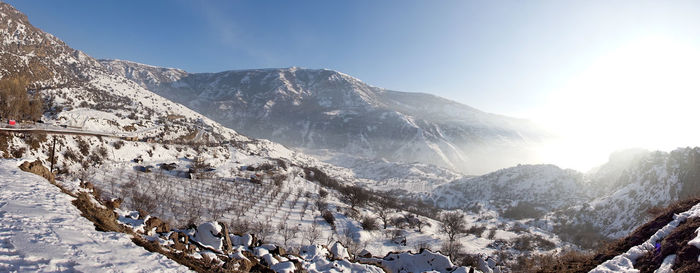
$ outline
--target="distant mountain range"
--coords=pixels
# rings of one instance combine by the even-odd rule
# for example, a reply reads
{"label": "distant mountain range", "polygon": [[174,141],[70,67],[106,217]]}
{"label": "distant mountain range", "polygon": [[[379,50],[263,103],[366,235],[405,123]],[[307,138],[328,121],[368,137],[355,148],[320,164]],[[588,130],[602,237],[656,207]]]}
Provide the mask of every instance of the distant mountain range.
{"label": "distant mountain range", "polygon": [[418,162],[431,164],[469,174],[479,174],[520,163],[529,162],[534,158],[533,147],[547,137],[546,133],[528,121],[487,113],[456,102],[429,94],[393,91],[371,86],[351,76],[332,70],[299,68],[238,70],[215,73],[189,73],[182,70],[158,67],[120,60],[99,60],[112,73],[131,79],[147,89],[186,106],[246,135],[258,138],[266,138],[313,154],[319,150],[398,162]]}

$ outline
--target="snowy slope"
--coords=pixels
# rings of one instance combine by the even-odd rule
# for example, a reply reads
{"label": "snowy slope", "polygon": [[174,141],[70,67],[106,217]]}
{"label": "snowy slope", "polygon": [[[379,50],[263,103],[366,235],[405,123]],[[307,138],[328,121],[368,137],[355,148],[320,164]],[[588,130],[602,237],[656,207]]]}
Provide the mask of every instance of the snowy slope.
{"label": "snowy slope", "polygon": [[[50,166],[49,153],[53,147],[51,140],[56,139],[56,171],[59,183],[71,190],[79,190],[81,182],[89,182],[106,198],[124,198],[123,209],[147,211],[180,227],[205,221],[223,220],[265,237],[265,242],[282,242],[277,224],[287,223],[299,229],[290,247],[343,239],[351,241],[356,252],[361,245],[380,256],[389,251],[415,249],[418,244],[440,246],[443,237],[437,233],[438,222],[422,216],[414,218],[432,223],[433,227],[422,232],[406,228],[405,235],[411,244],[403,245],[391,241],[382,230],[363,230],[360,217],[377,215],[371,207],[350,209],[339,190],[345,186],[362,183],[371,184],[365,179],[357,179],[351,170],[324,163],[273,142],[248,138],[202,115],[153,93],[124,77],[113,74],[85,54],[77,58],[59,54],[32,56],[32,50],[43,47],[45,52],[52,52],[57,45],[67,52],[76,52],[61,43],[40,43],[29,46],[21,39],[14,41],[11,35],[4,38],[14,54],[56,64],[55,75],[60,75],[44,82],[45,78],[32,78],[32,83],[39,86],[49,108],[41,120],[46,124],[65,126],[79,132],[102,132],[110,137],[70,135],[0,135],[0,153],[5,157],[38,159],[46,166]],[[54,37],[31,26],[24,16],[18,16],[21,24],[31,31],[30,36],[59,41]],[[18,13],[8,5],[2,5],[0,25],[14,27],[15,18],[5,15]],[[335,189],[322,185],[315,177],[318,169],[337,181]],[[299,236],[315,225],[320,236],[312,240]],[[321,212],[329,212],[335,219],[334,225],[326,223]],[[37,67],[18,63],[21,68],[31,74],[37,71]],[[206,166],[201,173],[190,172],[199,162]],[[161,171],[161,165],[175,163],[175,170]],[[398,217],[408,213],[399,209],[391,215]],[[372,94],[366,93],[359,101],[372,100]],[[326,199],[318,198],[322,190],[329,192]],[[35,126],[23,122],[20,126]],[[80,75],[76,78],[71,70]]]}
{"label": "snowy slope", "polygon": [[501,212],[520,206],[527,206],[544,213],[589,200],[589,195],[584,184],[583,175],[573,170],[565,170],[552,165],[522,165],[501,170],[486,175],[458,180],[438,187],[427,197],[437,205],[446,208],[468,208],[481,205],[496,209]]}
{"label": "snowy slope", "polygon": [[0,271],[5,272],[181,272],[190,272],[187,268],[180,265],[159,254],[155,254],[133,244],[128,236],[120,233],[95,231],[93,223],[80,216],[80,211],[71,204],[72,198],[64,193],[41,177],[21,171],[17,168],[19,161],[0,159]]}
{"label": "snowy slope", "polygon": [[700,173],[700,148],[681,148],[670,152],[648,152],[639,150],[619,152],[612,155],[610,161],[591,173],[585,174],[570,170],[564,170],[552,165],[523,165],[505,169],[481,176],[460,179],[438,186],[431,192],[422,196],[442,208],[459,208],[471,211],[491,211],[500,217],[533,219],[543,222],[537,225],[564,236],[569,237],[580,232],[593,232],[606,237],[621,238],[649,220],[648,210],[657,207],[664,207],[676,201],[683,200],[700,194],[700,188],[697,183]]}
{"label": "snowy slope", "polygon": [[[546,135],[529,122],[487,113],[455,102],[428,94],[391,91],[371,86],[343,73],[324,69],[307,69],[297,68],[244,70],[215,73],[187,73],[181,70],[161,68],[121,60],[101,60],[102,65],[113,73],[134,80],[146,88],[191,108],[229,127],[254,137],[267,138],[295,148],[322,149],[374,158],[384,158],[391,161],[428,163],[466,173],[476,174],[533,160],[531,148]],[[496,157],[492,154],[509,155]]]}
{"label": "snowy slope", "polygon": [[[700,204],[697,204],[687,211],[674,215],[672,221],[659,229],[647,240],[641,244],[633,247],[627,251],[599,265],[589,272],[594,273],[625,272],[640,272],[635,267],[637,260],[646,254],[658,247],[657,242],[659,242],[667,236],[683,222],[690,218],[700,217]],[[672,268],[676,255],[675,253],[665,257],[661,266],[656,272],[673,272]],[[700,256],[697,261],[700,262]],[[692,239],[689,243],[692,244]]]}
{"label": "snowy slope", "polygon": [[[683,200],[700,194],[700,186],[697,182],[700,177],[700,148],[682,148],[669,152],[648,152],[623,169],[608,192],[596,198],[590,202],[583,215],[579,215],[576,221],[592,223],[601,228],[603,234],[613,237],[621,237],[629,233],[636,227],[650,219],[647,210],[656,207],[664,207],[676,201]],[[599,188],[601,183],[591,180],[591,188]],[[568,214],[562,217],[572,219]]]}

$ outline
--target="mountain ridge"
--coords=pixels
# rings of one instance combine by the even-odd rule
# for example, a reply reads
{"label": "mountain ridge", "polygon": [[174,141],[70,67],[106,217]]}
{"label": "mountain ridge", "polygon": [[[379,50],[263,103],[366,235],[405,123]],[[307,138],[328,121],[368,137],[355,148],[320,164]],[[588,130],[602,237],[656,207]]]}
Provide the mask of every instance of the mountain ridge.
{"label": "mountain ridge", "polygon": [[[189,73],[183,70],[161,68],[129,61],[101,59],[100,63],[109,70],[131,79],[148,89],[186,105],[225,125],[257,138],[268,138],[294,148],[331,150],[339,153],[360,154],[371,159],[386,159],[398,162],[417,162],[433,164],[465,173],[482,173],[490,171],[494,166],[503,167],[529,161],[535,157],[531,147],[548,135],[529,121],[488,113],[452,100],[426,93],[413,93],[389,90],[372,86],[344,73],[328,69],[278,68],[235,70],[212,73]],[[514,155],[506,162],[500,162],[488,154],[499,153]]]}

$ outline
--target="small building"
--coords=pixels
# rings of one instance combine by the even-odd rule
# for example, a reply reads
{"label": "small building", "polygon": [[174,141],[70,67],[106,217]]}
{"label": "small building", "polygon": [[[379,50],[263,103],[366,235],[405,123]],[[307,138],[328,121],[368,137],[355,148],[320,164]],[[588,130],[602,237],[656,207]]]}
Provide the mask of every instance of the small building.
{"label": "small building", "polygon": [[13,126],[15,126],[16,125],[16,121],[14,120],[9,120],[8,123],[8,125]]}

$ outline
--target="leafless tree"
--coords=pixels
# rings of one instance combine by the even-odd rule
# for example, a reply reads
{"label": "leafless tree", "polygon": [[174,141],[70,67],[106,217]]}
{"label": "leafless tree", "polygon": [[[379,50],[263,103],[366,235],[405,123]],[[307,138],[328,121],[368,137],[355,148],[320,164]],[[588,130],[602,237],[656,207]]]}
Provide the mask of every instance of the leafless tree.
{"label": "leafless tree", "polygon": [[319,225],[315,219],[307,229],[306,227],[304,234],[305,238],[309,243],[309,245],[314,245],[318,240],[321,236],[321,231]]}
{"label": "leafless tree", "polygon": [[456,241],[457,238],[465,233],[466,233],[466,223],[464,218],[464,214],[458,211],[454,211],[452,212],[446,212],[442,214],[440,218],[441,222],[441,231],[447,235],[448,239],[447,245],[443,247],[450,255],[455,255],[458,245]]}
{"label": "leafless tree", "polygon": [[274,232],[272,225],[271,225],[269,220],[261,220],[256,223],[254,227],[254,232],[256,235],[261,241],[266,242],[266,240],[269,236],[273,234]]}
{"label": "leafless tree", "polygon": [[355,209],[356,205],[362,207],[368,201],[370,196],[368,191],[358,186],[349,186],[344,188],[343,188],[341,192],[345,198],[350,204],[352,209]]}
{"label": "leafless tree", "polygon": [[375,205],[375,209],[378,215],[381,220],[383,225],[383,229],[387,229],[388,224],[390,219],[390,217],[393,211],[393,209],[388,206],[384,205],[383,202]]}
{"label": "leafless tree", "polygon": [[299,228],[296,226],[288,226],[286,222],[282,223],[280,223],[278,227],[279,231],[283,238],[284,246],[286,248],[288,247],[288,243],[292,240],[298,236]]}

